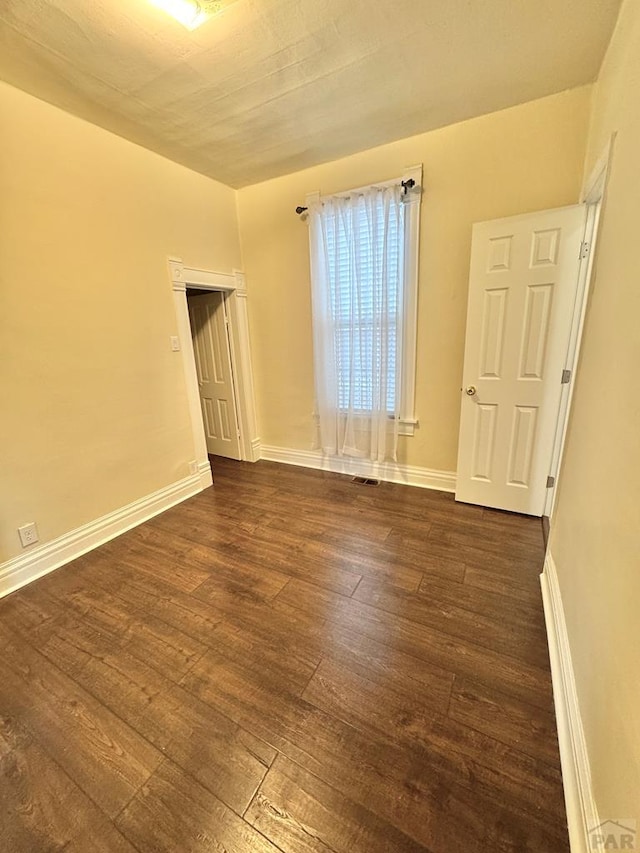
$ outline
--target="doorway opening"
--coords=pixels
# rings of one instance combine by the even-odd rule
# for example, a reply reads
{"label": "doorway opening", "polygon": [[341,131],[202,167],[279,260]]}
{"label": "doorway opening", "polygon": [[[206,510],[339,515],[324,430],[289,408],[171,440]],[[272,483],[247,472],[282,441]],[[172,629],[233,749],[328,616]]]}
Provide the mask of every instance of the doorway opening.
{"label": "doorway opening", "polygon": [[[244,274],[238,270],[228,274],[188,267],[180,259],[168,258],[173,294],[195,455],[194,473],[199,473],[202,489],[212,484],[212,479],[207,436],[207,432],[226,435],[235,440],[225,447],[225,455],[245,461],[257,461],[260,457],[260,439],[257,433],[247,302],[247,292]],[[207,356],[202,347],[208,340],[218,349],[217,355],[228,364],[228,389],[226,395],[220,395],[218,404],[214,397],[203,405],[197,362]],[[208,312],[214,322],[219,321],[217,343],[213,332],[203,332],[202,346],[193,343],[189,300],[194,306],[207,301],[207,296],[211,302]],[[209,375],[215,377],[216,365],[209,365]],[[202,318],[193,322],[203,328],[206,324]],[[200,305],[194,313],[205,315]],[[207,418],[213,429],[204,428]]]}
{"label": "doorway opening", "polygon": [[228,298],[222,290],[203,291],[199,289],[187,288],[186,293],[205,436],[208,454],[241,460],[240,443],[241,434],[238,412],[239,408],[231,347]]}

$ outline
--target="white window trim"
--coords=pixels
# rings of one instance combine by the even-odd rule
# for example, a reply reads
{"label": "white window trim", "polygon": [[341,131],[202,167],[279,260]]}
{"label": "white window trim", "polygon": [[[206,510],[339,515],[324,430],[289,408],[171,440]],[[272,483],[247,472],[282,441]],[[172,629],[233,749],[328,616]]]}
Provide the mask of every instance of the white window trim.
{"label": "white window trim", "polygon": [[[402,176],[388,181],[374,183],[364,187],[352,188],[343,192],[333,193],[332,197],[346,197],[372,186],[383,187],[394,185],[413,179],[415,187],[408,192],[405,200],[406,212],[405,217],[404,316],[404,334],[402,358],[402,379],[399,427],[399,435],[413,436],[419,423],[415,413],[415,396],[417,353],[417,330],[420,218],[422,193],[423,165],[419,164],[405,169]],[[318,190],[306,196],[305,205],[309,207],[322,201],[323,197]]]}

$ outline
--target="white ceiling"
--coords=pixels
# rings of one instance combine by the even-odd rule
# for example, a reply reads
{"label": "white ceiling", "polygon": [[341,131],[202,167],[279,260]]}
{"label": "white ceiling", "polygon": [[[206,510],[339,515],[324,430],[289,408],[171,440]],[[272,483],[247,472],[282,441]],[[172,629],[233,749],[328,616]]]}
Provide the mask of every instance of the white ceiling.
{"label": "white ceiling", "polygon": [[1,0],[0,5],[0,78],[18,87],[198,171],[237,188],[444,125],[543,96],[595,80],[621,0],[353,0],[235,0],[197,30],[190,33],[145,0]]}

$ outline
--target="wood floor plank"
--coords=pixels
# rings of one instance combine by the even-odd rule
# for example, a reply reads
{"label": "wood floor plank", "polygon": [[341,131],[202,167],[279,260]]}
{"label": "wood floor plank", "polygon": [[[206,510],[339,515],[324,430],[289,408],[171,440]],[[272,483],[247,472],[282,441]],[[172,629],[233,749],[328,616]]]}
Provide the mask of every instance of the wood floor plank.
{"label": "wood floor plank", "polygon": [[[171,739],[172,734],[153,711],[175,684],[156,670],[125,649],[116,649],[95,655],[91,654],[81,667],[68,669],[68,673],[80,686],[112,711],[128,725],[157,747],[164,750]],[[58,644],[52,649],[50,643],[43,651],[53,663],[59,660]],[[80,633],[77,629],[61,637],[69,642]]]}
{"label": "wood floor plank", "polygon": [[500,800],[507,797],[511,809],[525,819],[536,818],[539,825],[548,829],[553,826],[563,829],[564,817],[564,802],[555,795],[562,783],[558,765],[538,757],[534,758],[485,734],[445,716],[439,716],[432,725],[427,749],[429,766],[448,778],[452,778],[459,784],[472,789],[492,800]]}
{"label": "wood floor plank", "polygon": [[43,853],[55,850],[64,850],[73,853],[135,853],[135,849],[121,834],[93,802],[71,779],[16,719],[6,716],[0,718],[0,826],[0,849],[9,853]]}
{"label": "wood floor plank", "polygon": [[[148,521],[149,529],[162,531],[167,535],[176,535],[195,543],[215,548],[222,548],[233,545],[240,539],[251,535],[260,519],[264,516],[265,510],[253,510],[245,502],[232,500],[229,508],[227,501],[220,501],[216,494],[213,498],[207,497],[199,500],[188,502],[189,515],[186,519],[182,512],[169,510]],[[227,513],[234,510],[235,518]]]}
{"label": "wood floor plank", "polygon": [[[486,770],[484,764],[454,753],[446,755],[447,764],[441,755],[425,754],[414,739],[408,749],[350,724],[308,702],[266,682],[259,683],[240,668],[221,659],[205,657],[185,678],[185,687],[197,693],[201,698],[277,747],[283,753],[350,797],[366,806],[374,802],[374,811],[427,847],[433,839],[428,833],[433,811],[443,790],[450,791],[455,802],[471,810],[466,849],[484,850],[476,833],[489,833],[488,837],[526,838],[526,828],[532,821],[527,807],[503,810],[499,805],[504,786],[496,785],[500,777],[500,770]],[[534,821],[532,832],[542,850],[552,851],[561,849],[566,828],[556,815],[554,822]],[[490,828],[488,818],[481,819],[483,809],[499,822]],[[519,773],[506,762],[504,770],[517,778]],[[553,792],[557,777],[543,792]],[[503,849],[518,851],[518,841]],[[462,833],[455,837],[456,843],[462,843]],[[483,744],[484,749],[491,743],[488,738]],[[438,776],[438,769],[448,771]]]}
{"label": "wood floor plank", "polygon": [[284,513],[293,517],[297,515],[304,519],[310,517],[325,524],[328,529],[359,529],[367,540],[383,543],[391,529],[388,517],[382,509],[371,508],[354,501],[340,492],[328,492],[313,500],[305,501],[305,494],[296,495],[291,492],[279,494],[277,503]]}
{"label": "wood floor plank", "polygon": [[332,787],[285,758],[278,757],[245,815],[247,820],[286,853],[399,853],[428,853],[425,848],[373,813],[346,798]]}
{"label": "wood floor plank", "polygon": [[215,458],[214,486],[0,601],[0,725],[0,769],[15,787],[1,792],[7,819],[0,829],[0,845],[15,851],[174,851],[329,853],[383,851],[569,853],[539,579],[542,551],[539,521],[459,503],[449,494],[385,483],[369,489],[333,472]]}
{"label": "wood floor plank", "polygon": [[518,555],[523,554],[528,558],[536,557],[541,560],[544,556],[544,550],[538,528],[534,531],[530,529],[517,529],[511,528],[506,532],[503,523],[490,521],[483,515],[482,519],[475,520],[462,526],[453,527],[447,523],[432,524],[428,534],[429,539],[440,542],[454,545],[471,547],[502,556],[507,539],[509,544],[509,552]]}
{"label": "wood floor plank", "polygon": [[[150,549],[161,552],[164,558],[169,559],[173,565],[177,565],[185,569],[196,569],[200,572],[198,586],[204,581],[214,578],[219,582],[234,585],[243,585],[250,588],[263,590],[267,596],[275,594],[285,585],[289,578],[289,574],[283,574],[271,568],[264,562],[254,565],[240,558],[239,553],[241,537],[236,533],[236,538],[228,547],[222,546],[215,548],[191,541],[177,534],[157,536],[153,530],[153,536],[146,536],[139,548]],[[194,587],[187,592],[193,592]]]}
{"label": "wood floor plank", "polygon": [[[120,599],[120,604],[136,616],[145,618],[149,613],[194,639],[206,644],[219,620],[209,607],[196,597],[177,588],[159,577],[154,577],[152,583],[149,577],[122,563],[111,559],[105,563],[97,554],[95,560],[88,562],[85,557],[66,567],[64,573],[55,576],[54,592],[59,597],[64,596],[71,600],[74,595],[85,592],[89,587],[94,593],[99,590]],[[52,597],[45,582],[53,583],[53,577],[43,579],[39,583],[28,588],[29,592],[50,603]]]}
{"label": "wood floor plank", "polygon": [[20,594],[11,596],[3,601],[2,612],[2,621],[6,628],[10,628],[15,634],[33,642],[45,642],[48,636],[53,632],[60,617],[60,613],[56,601],[42,596],[38,592],[40,585],[32,585]]}
{"label": "wood floor plank", "polygon": [[162,754],[103,705],[24,643],[9,645],[0,661],[0,707],[23,724],[40,742],[51,756],[108,815],[114,817],[162,761]]}
{"label": "wood floor plank", "polygon": [[[504,786],[490,784],[500,781],[500,772],[489,775],[482,764],[468,760],[463,764],[467,779],[466,784],[461,784],[462,773],[443,772],[437,756],[426,755],[414,745],[408,750],[381,739],[373,738],[325,713],[306,709],[288,729],[289,740],[281,741],[281,751],[351,799],[369,809],[425,847],[437,850],[461,849],[481,852],[490,849],[560,851],[566,843],[566,828],[563,821],[546,813],[543,820],[534,821],[526,801],[523,808],[503,807]],[[447,762],[461,761],[460,756],[447,754]]]}
{"label": "wood floor plank", "polygon": [[221,801],[239,814],[244,812],[276,755],[276,751],[264,741],[244,729],[179,687],[173,686],[170,692],[152,703],[148,713],[169,737],[163,753],[205,787]]}
{"label": "wood floor plank", "polygon": [[343,664],[367,678],[373,678],[386,687],[396,688],[401,692],[415,690],[415,681],[430,691],[434,690],[440,695],[449,695],[454,676],[451,672],[424,660],[401,651],[375,639],[371,636],[345,626],[332,623],[328,639],[323,643],[324,660],[333,661]]}
{"label": "wood floor plank", "polygon": [[471,544],[463,545],[454,543],[450,544],[438,544],[438,548],[444,551],[455,551],[460,559],[464,560],[466,566],[499,575],[505,586],[516,586],[526,589],[529,595],[539,593],[539,575],[542,570],[543,557],[537,553],[532,554],[526,549],[519,549],[514,551],[498,548],[487,550]]}
{"label": "wood floor plank", "polygon": [[309,543],[297,537],[297,547],[287,544],[285,535],[274,537],[272,530],[262,538],[259,530],[251,538],[233,546],[233,551],[236,558],[246,563],[261,567],[266,567],[291,577],[304,578],[324,588],[348,595],[352,593],[361,578],[357,565],[341,556],[337,559],[323,549],[320,543]]}
{"label": "wood floor plank", "polygon": [[258,679],[250,669],[228,659],[215,650],[210,650],[183,679],[184,688],[220,713],[234,720],[237,724],[277,749],[281,749],[289,742],[297,743],[317,718],[323,716],[315,706],[301,699],[297,688],[267,673]]}
{"label": "wood floor plank", "polygon": [[447,582],[463,581],[466,569],[466,565],[458,553],[447,550],[444,555],[421,535],[414,535],[405,533],[394,527],[385,541],[386,548],[393,563],[398,561],[409,562],[424,575],[441,578]]}
{"label": "wood floor plank", "polygon": [[[432,625],[437,623],[441,631],[462,639],[470,639],[475,643],[502,654],[514,656],[534,665],[544,667],[547,663],[547,651],[544,644],[545,628],[543,619],[525,620],[520,614],[520,621],[502,617],[501,613],[491,612],[483,605],[480,595],[474,597],[475,606],[471,606],[470,596],[466,600],[466,607],[460,606],[454,591],[447,601],[429,593],[430,585],[426,583],[420,596],[410,595],[366,580],[357,587],[354,598],[377,609],[403,617],[416,624]],[[527,627],[526,642],[522,642],[522,625]]]}
{"label": "wood floor plank", "polygon": [[402,569],[410,571],[430,572],[448,579],[463,580],[465,566],[454,549],[447,545],[445,549],[427,543],[427,539],[411,537],[404,534],[397,534],[392,527],[382,543],[366,539],[357,528],[350,535],[346,535],[344,530],[334,530],[323,535],[323,540],[327,541],[333,546],[359,556],[361,561],[370,564],[371,568],[366,574],[384,579],[391,578],[391,585],[395,585],[395,572],[388,569]]}
{"label": "wood floor plank", "polygon": [[138,792],[116,820],[116,825],[141,853],[213,853],[278,853],[277,848],[194,779],[167,759],[151,778]]}
{"label": "wood floor plank", "polygon": [[488,567],[474,562],[468,562],[464,577],[464,584],[473,589],[496,593],[503,599],[506,609],[514,602],[529,604],[537,599],[541,599],[539,575],[533,572],[538,579],[537,584],[528,580],[521,582],[518,577],[514,577],[512,565],[506,569],[495,566]]}
{"label": "wood floor plank", "polygon": [[[204,569],[189,564],[185,561],[180,561],[179,555],[180,549],[173,548],[168,552],[160,546],[143,541],[135,541],[134,537],[130,536],[131,543],[124,550],[119,543],[106,543],[104,551],[125,566],[134,569],[136,573],[162,579],[176,588],[185,592],[190,592],[202,583],[208,576],[208,572]],[[170,552],[177,549],[178,556]]]}
{"label": "wood floor plank", "polygon": [[220,624],[212,639],[216,652],[258,674],[266,672],[288,684],[290,689],[302,693],[320,662],[324,650],[320,638],[300,636],[292,637],[286,626],[277,624],[276,620],[269,618],[270,612],[265,609],[262,615],[252,619],[248,614],[244,614],[249,618],[228,618]]}
{"label": "wood floor plank", "polygon": [[233,644],[221,645],[220,650],[228,649],[228,653],[235,656],[243,642],[250,643],[254,637],[257,659],[269,659],[272,666],[284,672],[284,678],[306,685],[311,672],[320,661],[326,638],[325,619],[300,609],[284,608],[274,609],[271,601],[257,596],[239,596],[232,591],[222,589],[213,582],[202,585],[194,594],[208,604],[212,611],[216,613],[224,627],[220,628],[222,638],[235,630],[238,641],[234,653]]}
{"label": "wood floor plank", "polygon": [[507,621],[521,632],[524,627],[533,632],[536,644],[540,645],[540,636],[544,636],[544,615],[541,611],[539,600],[529,596],[505,602],[504,587],[499,591],[492,589],[483,590],[465,582],[456,585],[450,581],[445,581],[441,578],[424,575],[417,592],[420,598],[425,598],[436,605],[444,607],[459,607],[484,614],[496,621]]}
{"label": "wood floor plank", "polygon": [[52,662],[69,661],[73,654],[61,650],[62,642],[73,647],[80,656],[78,666],[73,661],[67,670],[75,682],[100,701],[128,725],[190,773],[229,806],[240,813],[245,809],[274,757],[276,752],[269,746],[199,701],[125,649],[102,650],[96,655],[91,654],[92,646],[76,625],[76,630],[63,629],[42,649]]}
{"label": "wood floor plank", "polygon": [[147,611],[145,615],[141,609],[117,596],[95,587],[83,589],[66,597],[66,603],[75,611],[78,622],[98,635],[107,635],[113,647],[126,647],[129,651],[172,680],[177,681],[205,651],[206,646],[195,638],[182,632]]}
{"label": "wood floor plank", "polygon": [[405,686],[402,690],[384,685],[379,678],[367,678],[344,665],[323,661],[317,669],[302,696],[304,700],[329,713],[378,737],[406,743],[428,743],[432,725],[438,714],[446,712],[449,701],[451,685],[448,681],[440,684],[434,683],[431,688],[413,682],[415,689]]}
{"label": "wood floor plank", "polygon": [[[380,689],[380,685],[358,677],[343,668],[339,669],[322,663],[303,695],[305,700],[374,736],[423,748],[425,757],[431,766],[462,784],[480,780],[485,793],[496,797],[505,786],[505,779],[514,779],[514,784],[509,787],[511,799],[518,802],[523,814],[545,802],[545,795],[556,789],[560,779],[558,770],[540,760],[536,760],[514,748],[501,745],[505,738],[498,741],[441,714],[442,704],[427,691],[411,693],[392,688]],[[555,756],[557,748],[552,737],[550,751]],[[556,816],[561,814],[563,804],[559,801]],[[370,701],[375,689],[375,702]]]}
{"label": "wood floor plank", "polygon": [[512,746],[529,755],[537,756],[557,766],[558,746],[555,719],[551,710],[538,710],[534,713],[530,706],[485,685],[470,679],[456,679],[453,689],[449,711],[451,718],[469,727],[488,734],[497,740]]}
{"label": "wood floor plank", "polygon": [[[389,585],[409,591],[415,591],[420,584],[422,571],[414,561],[407,560],[405,564],[397,559],[397,554],[393,548],[388,547],[386,537],[384,544],[372,542],[360,528],[346,536],[344,529],[339,533],[333,528],[322,533],[317,547],[318,555],[321,559],[334,561],[349,565],[350,569],[362,576],[374,578]],[[336,589],[332,591],[349,593]]]}
{"label": "wood floor plank", "polygon": [[481,671],[488,681],[504,691],[536,704],[544,697],[544,705],[548,704],[550,680],[545,649],[537,649],[536,653],[540,658],[540,666],[512,657],[510,648],[504,653],[475,643],[473,631],[469,631],[463,638],[441,630],[437,619],[416,623],[402,615],[390,615],[370,605],[351,598],[334,595],[293,579],[274,600],[273,607],[287,612],[295,610],[322,617],[329,622],[348,626],[352,629],[386,645],[454,673],[471,676]]}
{"label": "wood floor plank", "polygon": [[220,622],[219,616],[201,600],[193,595],[178,591],[156,579],[151,585],[136,578],[121,583],[115,594],[136,608],[138,612],[150,613],[182,634],[190,637],[204,645],[211,644],[213,634]]}

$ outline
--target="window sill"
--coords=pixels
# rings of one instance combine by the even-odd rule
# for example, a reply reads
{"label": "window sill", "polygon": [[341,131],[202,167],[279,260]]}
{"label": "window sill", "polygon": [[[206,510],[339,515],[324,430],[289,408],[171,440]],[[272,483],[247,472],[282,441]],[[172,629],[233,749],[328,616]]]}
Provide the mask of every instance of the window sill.
{"label": "window sill", "polygon": [[420,425],[418,419],[412,418],[401,418],[399,422],[398,434],[404,436],[414,436],[416,427]]}

